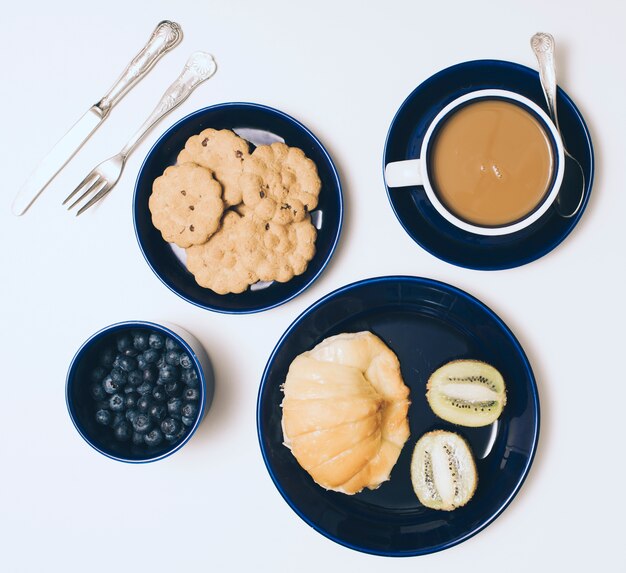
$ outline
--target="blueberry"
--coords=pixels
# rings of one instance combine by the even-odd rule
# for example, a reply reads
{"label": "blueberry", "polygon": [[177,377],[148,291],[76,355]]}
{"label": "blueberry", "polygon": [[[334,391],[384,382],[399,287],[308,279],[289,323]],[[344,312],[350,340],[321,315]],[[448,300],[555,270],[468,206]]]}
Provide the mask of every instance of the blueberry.
{"label": "blueberry", "polygon": [[167,394],[165,390],[162,386],[155,386],[152,391],[152,395],[154,399],[158,402],[165,402],[168,398]]}
{"label": "blueberry", "polygon": [[133,345],[136,350],[141,351],[146,351],[149,347],[149,337],[147,333],[143,332],[135,332],[133,338]]}
{"label": "blueberry", "polygon": [[137,369],[137,361],[134,357],[128,356],[122,356],[119,361],[119,366],[123,371],[128,372],[133,371]]}
{"label": "blueberry", "polygon": [[192,426],[195,422],[195,418],[190,417],[182,416],[181,420],[184,425],[188,427]]}
{"label": "blueberry", "polygon": [[180,354],[178,351],[174,350],[168,350],[165,355],[165,361],[168,365],[175,366],[179,366],[180,364]]}
{"label": "blueberry", "polygon": [[176,435],[176,439],[179,440],[186,436],[189,430],[185,425],[181,425],[181,429],[179,431]]}
{"label": "blueberry", "polygon": [[149,334],[149,344],[150,348],[158,350],[163,348],[164,344],[164,340],[162,335],[154,333]]}
{"label": "blueberry", "polygon": [[91,378],[92,382],[101,382],[107,374],[107,370],[102,366],[97,366],[91,373]]}
{"label": "blueberry", "polygon": [[136,389],[139,394],[143,396],[148,394],[152,392],[152,385],[149,384],[144,382],[139,386]]}
{"label": "blueberry", "polygon": [[119,368],[121,358],[124,356],[120,354],[116,354],[112,367]]}
{"label": "blueberry", "polygon": [[148,364],[142,354],[137,355],[137,365],[139,369],[143,371],[148,365]]}
{"label": "blueberry", "polygon": [[199,384],[198,375],[194,369],[183,369],[181,376],[181,380],[187,385],[191,387],[197,387]]}
{"label": "blueberry", "polygon": [[110,397],[109,404],[110,410],[114,412],[120,412],[124,410],[125,406],[125,399],[121,394],[117,393]]}
{"label": "blueberry", "polygon": [[128,384],[122,388],[124,388],[124,393],[128,395],[129,394],[136,394],[136,387],[133,386],[129,384]]}
{"label": "blueberry", "polygon": [[181,413],[183,417],[195,418],[198,413],[198,407],[194,402],[189,402],[184,404],[181,410]]}
{"label": "blueberry", "polygon": [[196,388],[186,388],[183,393],[183,398],[187,401],[195,401],[199,400],[200,394],[199,390]]}
{"label": "blueberry", "polygon": [[124,405],[126,409],[133,409],[137,406],[137,402],[140,396],[137,392],[130,392],[125,395],[125,401]]}
{"label": "blueberry", "polygon": [[101,383],[94,383],[91,387],[91,393],[92,397],[96,400],[104,400],[107,398],[107,394],[104,389]]}
{"label": "blueberry", "polygon": [[166,337],[165,344],[166,350],[174,350],[180,352],[181,348],[179,344],[172,338],[168,337],[167,339]]}
{"label": "blueberry", "polygon": [[189,369],[193,367],[193,362],[191,358],[188,354],[184,353],[181,353],[180,358],[180,366],[185,369]]}
{"label": "blueberry", "polygon": [[141,412],[148,412],[153,403],[152,398],[147,395],[143,395],[138,399],[137,404],[137,409]]}
{"label": "blueberry", "polygon": [[114,435],[117,440],[123,442],[129,441],[131,439],[132,433],[131,425],[126,421],[122,421],[114,427]]}
{"label": "blueberry", "polygon": [[165,353],[164,353],[160,355],[155,365],[160,369],[166,365],[165,358]]}
{"label": "blueberry", "polygon": [[127,385],[128,384],[132,386],[137,386],[141,384],[143,380],[143,378],[142,373],[138,370],[134,370],[128,373],[127,381]]}
{"label": "blueberry", "polygon": [[165,405],[161,404],[153,404],[150,408],[149,412],[151,417],[154,421],[159,422],[164,419],[167,413],[167,409]]}
{"label": "blueberry", "polygon": [[148,365],[149,364],[154,364],[158,361],[161,356],[161,354],[158,350],[150,348],[150,349],[146,350],[142,355],[142,357]]}
{"label": "blueberry", "polygon": [[129,333],[123,333],[118,335],[116,341],[117,350],[121,353],[124,354],[126,350],[133,348],[133,339]]}
{"label": "blueberry", "polygon": [[113,394],[117,393],[120,389],[120,384],[114,381],[110,375],[109,375],[103,380],[102,384],[104,391],[108,394]]}
{"label": "blueberry", "polygon": [[181,417],[181,411],[183,404],[182,399],[175,397],[168,400],[167,405],[168,413],[173,417]]}
{"label": "blueberry", "polygon": [[162,431],[166,436],[169,435],[175,436],[179,432],[182,427],[181,422],[175,419],[168,417],[161,422],[160,426]]}
{"label": "blueberry", "polygon": [[158,370],[155,365],[149,365],[143,370],[142,377],[143,381],[152,384],[156,383],[159,377]]}
{"label": "blueberry", "polygon": [[96,413],[96,423],[103,425],[109,425],[112,420],[112,415],[110,411],[105,409],[99,409]]}
{"label": "blueberry", "polygon": [[128,374],[119,368],[115,367],[111,370],[110,374],[111,378],[116,382],[121,385],[126,384]]}
{"label": "blueberry", "polygon": [[151,428],[152,424],[150,417],[147,413],[139,413],[132,422],[134,430],[137,432],[145,433]]}
{"label": "blueberry", "polygon": [[171,444],[174,444],[180,441],[187,433],[188,432],[188,428],[181,424],[180,429],[177,433],[173,434],[169,434],[165,435],[166,440]]}
{"label": "blueberry", "polygon": [[116,357],[115,352],[112,348],[108,347],[101,352],[99,357],[100,363],[103,367],[108,368],[112,367]]}
{"label": "blueberry", "polygon": [[178,368],[172,365],[167,365],[167,364],[160,368],[159,373],[159,378],[165,383],[171,382],[175,381],[179,379],[179,372]]}
{"label": "blueberry", "polygon": [[122,412],[118,412],[113,414],[112,424],[110,424],[114,427],[125,420],[125,416]]}
{"label": "blueberry", "polygon": [[144,444],[144,438],[145,434],[142,432],[134,432],[132,436],[132,443],[135,445],[139,446],[143,446]]}
{"label": "blueberry", "polygon": [[139,414],[139,412],[135,409],[130,409],[126,410],[125,415],[126,420],[133,424],[136,418]]}
{"label": "blueberry", "polygon": [[165,385],[165,392],[169,397],[173,397],[180,396],[183,386],[179,382],[175,381],[176,382],[170,382]]}
{"label": "blueberry", "polygon": [[163,442],[163,435],[159,429],[154,429],[147,433],[144,438],[145,444],[151,447],[157,446]]}

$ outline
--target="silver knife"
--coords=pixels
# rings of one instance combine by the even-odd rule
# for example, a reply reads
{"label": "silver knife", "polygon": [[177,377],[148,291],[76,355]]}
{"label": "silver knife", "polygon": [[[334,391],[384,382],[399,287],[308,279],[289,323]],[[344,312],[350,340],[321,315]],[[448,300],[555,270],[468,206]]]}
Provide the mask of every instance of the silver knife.
{"label": "silver knife", "polygon": [[13,213],[18,216],[23,215],[50,182],[75,154],[108,115],[111,110],[134,85],[147,74],[162,56],[182,41],[182,30],[178,24],[170,21],[162,21],[157,26],[146,45],[133,59],[106,95],[80,118],[63,138],[56,144],[23,185],[14,200],[12,207]]}

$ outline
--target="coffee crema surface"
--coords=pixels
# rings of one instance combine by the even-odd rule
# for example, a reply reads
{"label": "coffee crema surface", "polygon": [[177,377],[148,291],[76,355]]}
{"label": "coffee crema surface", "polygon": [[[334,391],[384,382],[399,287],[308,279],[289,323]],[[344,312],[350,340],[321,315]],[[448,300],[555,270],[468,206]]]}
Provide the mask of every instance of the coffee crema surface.
{"label": "coffee crema surface", "polygon": [[430,171],[435,192],[446,208],[459,218],[478,226],[502,226],[522,219],[536,208],[549,191],[554,169],[554,160],[551,142],[541,123],[530,113],[520,106],[507,101],[494,99],[472,102],[454,112],[443,122],[436,135],[430,151]]}

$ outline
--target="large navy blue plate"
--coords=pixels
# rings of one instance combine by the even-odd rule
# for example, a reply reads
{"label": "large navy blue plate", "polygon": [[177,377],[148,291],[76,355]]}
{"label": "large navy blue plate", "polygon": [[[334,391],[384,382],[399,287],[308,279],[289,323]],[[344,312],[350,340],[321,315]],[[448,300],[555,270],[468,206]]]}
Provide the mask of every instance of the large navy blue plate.
{"label": "large navy blue plate", "polygon": [[[308,287],[321,273],[328,263],[337,245],[342,225],[343,203],[340,180],[331,158],[319,140],[304,125],[282,112],[266,106],[250,103],[225,103],[201,109],[183,118],[167,130],[152,147],[142,165],[136,182],[133,209],[136,236],[145,259],[159,279],[171,290],[189,302],[206,309],[226,313],[253,313],[273,308],[295,297]],[[209,127],[217,129],[254,130],[259,138],[267,139],[264,143],[280,139],[288,145],[300,148],[316,163],[322,185],[315,217],[319,223],[315,255],[305,272],[286,283],[275,282],[266,288],[251,288],[240,294],[219,295],[208,289],[199,286],[171,247],[152,224],[148,203],[154,181],[169,166],[175,164],[178,153],[184,148],[187,139]]]}
{"label": "large navy blue plate", "polygon": [[[439,551],[464,541],[488,525],[506,508],[521,486],[530,468],[537,444],[539,428],[539,402],[533,373],[521,346],[503,321],[481,302],[455,287],[428,279],[412,277],[381,277],[358,282],[338,289],[318,301],[297,318],[281,338],[268,361],[261,383],[257,407],[258,435],[263,456],[271,477],[284,499],[299,516],[323,535],[347,547],[369,553],[391,556],[411,556]],[[284,445],[281,427],[282,386],[292,359],[332,334],[368,330],[381,337],[398,356],[405,382],[411,389],[409,416],[411,434],[391,474],[391,479],[374,491],[367,490],[352,496],[325,490],[313,482]],[[493,364],[504,376],[507,386],[507,404],[499,420],[489,427],[471,428],[455,426],[435,417],[425,398],[425,385],[430,374],[445,362],[461,358],[474,358]],[[414,494],[410,479],[410,461],[414,445],[421,435],[436,428],[456,431],[467,439],[476,459],[479,479],[476,494],[467,505],[452,512],[435,511],[421,505]]]}
{"label": "large navy blue plate", "polygon": [[[566,93],[559,88],[557,96],[559,123],[568,151],[581,163],[585,177],[585,192],[581,208],[573,218],[562,218],[553,207],[536,222],[523,230],[504,236],[481,236],[459,229],[444,219],[429,202],[422,186],[386,189],[393,209],[401,224],[414,241],[432,254],[455,265],[482,270],[493,270],[517,267],[535,260],[550,252],[568,236],[582,216],[590,196],[593,181],[594,165],[593,149],[589,132],[581,114]],[[468,92],[485,89],[503,89],[516,92],[532,100],[548,112],[537,71],[511,62],[492,60],[479,60],[459,64],[440,71],[419,85],[406,99],[392,121],[384,149],[383,168],[390,162],[419,157],[422,140],[431,121],[448,103]]]}

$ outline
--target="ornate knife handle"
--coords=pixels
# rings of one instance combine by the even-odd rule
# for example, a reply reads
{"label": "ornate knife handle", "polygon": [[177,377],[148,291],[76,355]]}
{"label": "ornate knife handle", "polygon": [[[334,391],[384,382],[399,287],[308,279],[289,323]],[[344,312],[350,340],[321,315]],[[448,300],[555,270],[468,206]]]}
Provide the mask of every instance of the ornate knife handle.
{"label": "ornate knife handle", "polygon": [[133,59],[109,91],[96,105],[102,112],[102,118],[106,117],[114,105],[119,102],[122,98],[139,80],[143,78],[163,55],[176,46],[182,41],[182,30],[177,23],[165,20],[159,23],[145,46]]}
{"label": "ornate knife handle", "polygon": [[555,59],[554,58],[555,42],[553,36],[547,33],[537,33],[531,37],[531,47],[538,61],[541,83],[548,106],[550,116],[558,129],[558,122],[556,105],[557,97],[557,89]]}
{"label": "ornate knife handle", "polygon": [[217,65],[212,55],[204,52],[194,52],[187,61],[180,75],[165,92],[154,110],[138,131],[127,144],[121,152],[122,155],[127,156],[156,123],[184,101],[200,83],[210,78],[217,71]]}

